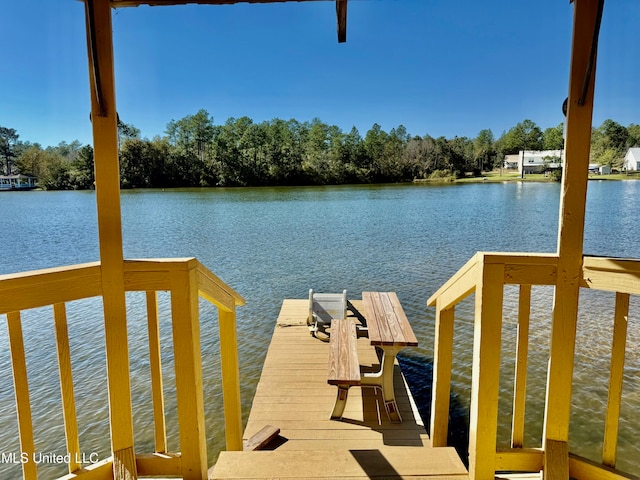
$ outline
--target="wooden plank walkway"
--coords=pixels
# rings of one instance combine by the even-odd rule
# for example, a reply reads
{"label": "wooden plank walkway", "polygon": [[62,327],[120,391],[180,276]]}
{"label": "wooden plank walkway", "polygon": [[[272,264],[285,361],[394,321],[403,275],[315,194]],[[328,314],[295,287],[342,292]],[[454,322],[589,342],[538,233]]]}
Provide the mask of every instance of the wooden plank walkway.
{"label": "wooden plank walkway", "polygon": [[[354,478],[420,478],[457,480],[468,479],[467,472],[453,448],[431,448],[428,436],[406,387],[399,365],[395,366],[396,399],[404,423],[389,423],[381,394],[373,388],[351,387],[343,418],[339,421],[330,419],[338,388],[327,383],[329,344],[310,336],[306,324],[308,300],[284,300],[263,368],[244,435],[245,440],[269,424],[281,429],[280,437],[269,447],[273,451],[239,452],[222,452],[209,478]],[[379,361],[367,338],[358,339],[358,353],[363,372],[376,370]],[[351,301],[355,308],[363,312],[362,301]]]}

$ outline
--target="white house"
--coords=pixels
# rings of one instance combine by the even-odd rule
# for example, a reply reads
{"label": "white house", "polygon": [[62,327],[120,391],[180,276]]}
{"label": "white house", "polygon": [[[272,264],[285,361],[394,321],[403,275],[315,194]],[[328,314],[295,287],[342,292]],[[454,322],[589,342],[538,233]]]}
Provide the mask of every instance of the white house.
{"label": "white house", "polygon": [[556,169],[561,168],[565,158],[565,154],[564,150],[546,150],[544,151],[519,151],[518,158],[518,170],[520,174],[537,173],[541,173],[549,169]]}
{"label": "white house", "polygon": [[640,171],[640,148],[636,147],[637,148],[630,148],[627,152],[625,156],[624,165],[624,169],[627,171]]}
{"label": "white house", "polygon": [[519,166],[519,155],[515,154],[510,154],[512,155],[505,155],[504,159],[504,163],[503,165],[505,169],[517,169]]}

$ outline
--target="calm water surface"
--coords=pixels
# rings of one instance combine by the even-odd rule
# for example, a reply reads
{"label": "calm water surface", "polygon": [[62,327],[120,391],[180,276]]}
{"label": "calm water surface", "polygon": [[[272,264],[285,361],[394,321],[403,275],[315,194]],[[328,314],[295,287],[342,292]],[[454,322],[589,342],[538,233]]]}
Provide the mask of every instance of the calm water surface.
{"label": "calm water surface", "polygon": [[[347,291],[356,299],[363,290],[396,290],[421,344],[403,357],[403,365],[426,420],[429,411],[434,310],[426,307],[426,299],[477,251],[553,252],[556,248],[559,184],[513,183],[438,186],[391,185],[379,186],[125,191],[122,195],[124,249],[126,258],[179,257],[194,256],[243,295],[248,303],[238,311],[243,411],[246,419],[282,298],[306,298],[309,287],[321,291]],[[2,213],[0,274],[98,260],[98,252],[94,192],[23,192],[0,194]],[[581,297],[581,317],[574,382],[571,447],[575,452],[598,460],[601,449],[614,295],[588,292]],[[97,300],[70,302],[68,309],[82,452],[108,454],[108,417],[101,307]],[[37,449],[48,452],[65,453],[51,310],[40,309],[23,313],[23,319]],[[593,182],[589,183],[585,252],[601,255],[640,257],[640,227],[636,206],[640,204],[640,182]],[[540,445],[552,290],[534,287],[527,411],[527,446]],[[640,475],[637,464],[640,399],[640,304],[633,298],[630,314],[618,467]],[[145,314],[142,295],[128,294],[133,400],[137,446],[149,450],[153,445]],[[202,332],[208,441],[213,461],[224,444],[216,310],[202,302]],[[453,429],[458,441],[464,438],[469,399],[473,304],[467,300],[457,308],[456,346],[453,382]],[[19,452],[6,328],[4,320],[0,324],[0,367],[5,374],[0,382],[0,452]],[[174,389],[168,297],[161,295],[161,329],[170,449],[177,449],[176,407],[170,392]],[[505,288],[505,305],[502,392],[511,393],[516,307],[515,289]],[[0,478],[19,478],[20,466],[0,463]],[[511,426],[500,425],[499,443],[506,447]],[[64,473],[64,467],[42,466],[44,476]],[[500,401],[501,419],[510,416],[511,402]]]}

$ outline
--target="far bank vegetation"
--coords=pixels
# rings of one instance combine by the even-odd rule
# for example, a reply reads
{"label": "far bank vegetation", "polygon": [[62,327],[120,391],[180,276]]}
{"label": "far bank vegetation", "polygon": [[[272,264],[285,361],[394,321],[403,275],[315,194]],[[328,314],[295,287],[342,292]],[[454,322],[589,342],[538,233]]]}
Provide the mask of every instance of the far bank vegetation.
{"label": "far bank vegetation", "polygon": [[[168,123],[164,134],[150,139],[141,137],[137,127],[121,122],[119,126],[121,179],[123,188],[341,184],[403,182],[429,179],[443,181],[499,169],[505,156],[523,150],[553,150],[563,148],[563,123],[543,130],[531,120],[522,121],[496,139],[490,129],[481,130],[475,138],[457,137],[450,138],[412,135],[401,125],[386,132],[376,123],[363,135],[354,127],[347,132],[316,118],[310,121],[275,119],[258,123],[247,117],[229,118],[223,125],[216,125],[212,116],[205,109]],[[0,157],[2,170],[38,176],[41,187],[48,189],[87,189],[93,187],[93,149],[77,141],[44,148],[37,144],[22,142],[14,129],[0,127]],[[605,120],[600,127],[594,129],[592,137],[592,162],[619,168],[628,147],[640,146],[640,125],[623,126],[611,120]]]}

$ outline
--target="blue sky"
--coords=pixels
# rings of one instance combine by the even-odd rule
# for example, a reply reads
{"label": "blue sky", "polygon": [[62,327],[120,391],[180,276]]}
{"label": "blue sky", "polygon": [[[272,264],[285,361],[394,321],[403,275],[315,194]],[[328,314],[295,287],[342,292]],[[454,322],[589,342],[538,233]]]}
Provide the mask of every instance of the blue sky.
{"label": "blue sky", "polygon": [[[561,106],[567,92],[573,6],[566,0],[455,0],[350,0],[348,9],[347,44],[337,44],[334,1],[259,5],[153,7],[123,8],[113,12],[118,112],[122,120],[141,129],[143,136],[163,135],[167,122],[205,108],[219,125],[231,117],[250,116],[256,123],[276,117],[304,121],[317,117],[346,131],[355,125],[363,136],[375,121],[388,131],[402,123],[413,135],[476,136],[481,129],[490,128],[496,136],[528,117],[545,129],[563,121]],[[50,145],[76,140],[90,144],[89,96],[83,4],[75,0],[23,0],[4,3],[0,43],[4,49],[0,66],[0,126],[16,128],[21,140]],[[606,1],[600,44],[594,125],[609,117],[623,124],[640,123],[640,42],[636,39],[640,16],[639,0]]]}

